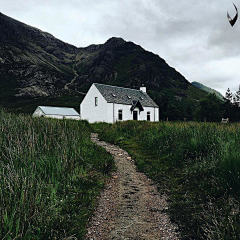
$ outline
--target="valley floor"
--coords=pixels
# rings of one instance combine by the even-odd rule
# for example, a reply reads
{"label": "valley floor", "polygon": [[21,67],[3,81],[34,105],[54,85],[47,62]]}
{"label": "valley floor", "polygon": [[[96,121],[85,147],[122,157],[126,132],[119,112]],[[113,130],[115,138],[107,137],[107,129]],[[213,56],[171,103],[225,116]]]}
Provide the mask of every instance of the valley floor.
{"label": "valley floor", "polygon": [[177,226],[171,222],[169,216],[164,212],[168,209],[167,196],[165,195],[159,195],[156,185],[142,173],[136,171],[136,167],[133,161],[127,152],[116,146],[99,140],[97,134],[91,134],[92,141],[96,142],[99,146],[103,147],[114,156],[115,163],[117,167],[117,171],[111,177],[100,197],[98,206],[89,225],[88,232],[85,238],[90,240],[113,239],[180,239],[177,233]]}

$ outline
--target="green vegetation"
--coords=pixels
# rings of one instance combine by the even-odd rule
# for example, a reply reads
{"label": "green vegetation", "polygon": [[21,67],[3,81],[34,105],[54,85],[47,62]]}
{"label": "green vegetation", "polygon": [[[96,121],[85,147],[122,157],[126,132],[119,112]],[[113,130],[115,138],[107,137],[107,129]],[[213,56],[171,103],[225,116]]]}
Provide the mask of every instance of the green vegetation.
{"label": "green vegetation", "polygon": [[102,123],[90,125],[86,121],[60,120],[40,118],[33,119],[29,116],[9,114],[0,109],[0,238],[11,239],[58,239],[72,236],[82,239],[85,233],[86,222],[91,215],[100,191],[104,186],[104,182],[114,167],[113,158],[101,148],[91,142],[89,136],[91,131],[97,131],[102,139],[119,145],[130,153],[135,160],[139,170],[145,173],[157,183],[161,193],[166,192],[169,197],[169,211],[173,221],[179,224],[183,239],[240,239],[240,162],[239,158],[240,138],[240,124],[232,124],[200,123],[190,122],[161,122],[157,123],[128,121],[111,124]]}
{"label": "green vegetation", "polygon": [[156,123],[128,121],[126,122],[119,122],[113,125],[103,124],[94,124],[95,131],[100,132],[100,138],[106,141],[114,143],[119,145],[130,153],[136,162],[138,169],[146,174],[158,183],[160,192],[167,192],[169,197],[170,207],[168,210],[173,220],[179,224],[183,239],[240,239],[240,215],[239,211],[240,201],[240,162],[239,158],[240,140],[240,124],[234,124],[199,123],[189,122],[164,122]]}
{"label": "green vegetation", "polygon": [[0,239],[61,239],[70,237],[70,236],[82,239],[85,232],[85,225],[94,208],[99,191],[103,188],[105,180],[114,166],[113,159],[111,155],[101,148],[92,143],[89,137],[91,128],[89,124],[84,121],[62,120],[39,118],[32,119],[30,116],[18,115],[7,113],[0,109],[0,228]]}
{"label": "green vegetation", "polygon": [[210,94],[205,98],[200,100],[199,102],[199,106],[195,112],[196,119],[202,121],[204,118],[208,120],[206,121],[213,122],[220,122],[222,117],[224,116],[224,114],[221,108],[221,107],[224,103],[214,94]]}
{"label": "green vegetation", "polygon": [[192,82],[191,84],[200,89],[208,93],[213,93],[221,100],[223,100],[224,96],[223,98],[222,94],[214,89],[208,87],[198,82]]}
{"label": "green vegetation", "polygon": [[[122,82],[126,79],[126,75],[127,77],[131,77],[133,76],[135,72],[134,71],[137,67],[138,66],[138,62],[136,60],[142,53],[143,55],[143,51],[140,49],[141,50],[137,50],[134,52],[130,52],[124,59],[124,61],[119,61],[115,67],[115,69],[118,74],[116,79],[112,81],[111,85],[122,86]],[[129,74],[131,76],[128,76],[128,72]]]}

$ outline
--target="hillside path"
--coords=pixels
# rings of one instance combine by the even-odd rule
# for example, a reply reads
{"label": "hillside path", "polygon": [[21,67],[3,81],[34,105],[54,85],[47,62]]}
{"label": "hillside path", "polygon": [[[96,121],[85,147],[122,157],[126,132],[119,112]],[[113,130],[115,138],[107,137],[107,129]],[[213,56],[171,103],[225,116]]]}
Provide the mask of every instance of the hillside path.
{"label": "hillside path", "polygon": [[117,240],[124,239],[133,239],[137,240],[144,239],[148,240],[155,239],[170,239],[168,240],[180,239],[176,232],[177,226],[170,222],[169,216],[165,212],[168,208],[167,199],[166,195],[159,195],[156,185],[145,175],[137,171],[134,162],[128,153],[117,146],[98,140],[98,135],[92,132],[91,136],[91,140],[100,146],[103,147],[114,156],[115,163],[117,167],[117,171],[113,173],[111,179],[107,182],[106,187],[100,196],[98,205],[90,222],[86,239],[91,240],[103,240],[113,239]]}

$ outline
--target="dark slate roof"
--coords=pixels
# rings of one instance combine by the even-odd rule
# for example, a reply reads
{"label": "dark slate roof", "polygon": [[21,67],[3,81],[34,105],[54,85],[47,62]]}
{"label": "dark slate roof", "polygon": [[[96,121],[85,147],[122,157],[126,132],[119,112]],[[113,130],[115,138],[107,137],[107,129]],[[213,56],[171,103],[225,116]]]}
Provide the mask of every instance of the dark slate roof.
{"label": "dark slate roof", "polygon": [[148,94],[139,90],[127,88],[119,87],[108,85],[96,83],[94,83],[94,84],[105,99],[108,103],[116,103],[121,104],[132,105],[132,101],[135,100],[139,100],[139,101],[143,107],[158,107],[158,105],[150,98]]}

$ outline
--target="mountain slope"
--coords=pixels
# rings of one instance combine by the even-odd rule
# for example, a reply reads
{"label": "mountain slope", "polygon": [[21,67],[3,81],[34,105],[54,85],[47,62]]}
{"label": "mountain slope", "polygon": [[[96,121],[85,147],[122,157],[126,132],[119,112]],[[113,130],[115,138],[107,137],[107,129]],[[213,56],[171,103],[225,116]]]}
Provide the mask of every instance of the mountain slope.
{"label": "mountain slope", "polygon": [[191,82],[191,84],[200,89],[208,93],[215,93],[218,98],[222,100],[223,100],[223,95],[219,92],[218,91],[208,87],[198,82]]}
{"label": "mountain slope", "polygon": [[19,111],[27,112],[31,112],[39,105],[47,105],[72,106],[78,109],[80,103],[90,86],[93,82],[102,83],[125,87],[135,88],[139,89],[140,86],[145,85],[150,96],[160,105],[162,112],[166,111],[168,106],[173,105],[177,108],[183,105],[196,105],[197,101],[206,95],[205,91],[200,90],[192,85],[178,72],[167,64],[165,60],[154,54],[131,42],[127,42],[120,38],[110,38],[106,43],[98,45],[91,45],[85,48],[79,48],[63,42],[57,39],[50,34],[20,22],[0,13],[0,105],[9,108],[13,108]]}
{"label": "mountain slope", "polygon": [[0,42],[0,56],[1,62],[0,68],[1,74],[7,79],[11,79],[14,81],[15,87],[18,86],[18,91],[15,91],[16,96],[29,96],[34,97],[47,96],[50,94],[54,94],[58,89],[63,87],[64,79],[70,79],[73,74],[72,69],[67,64],[73,62],[77,50],[78,49],[55,38],[50,34],[41,31],[37,29],[21,23],[2,14],[0,14],[0,31],[1,35]]}

